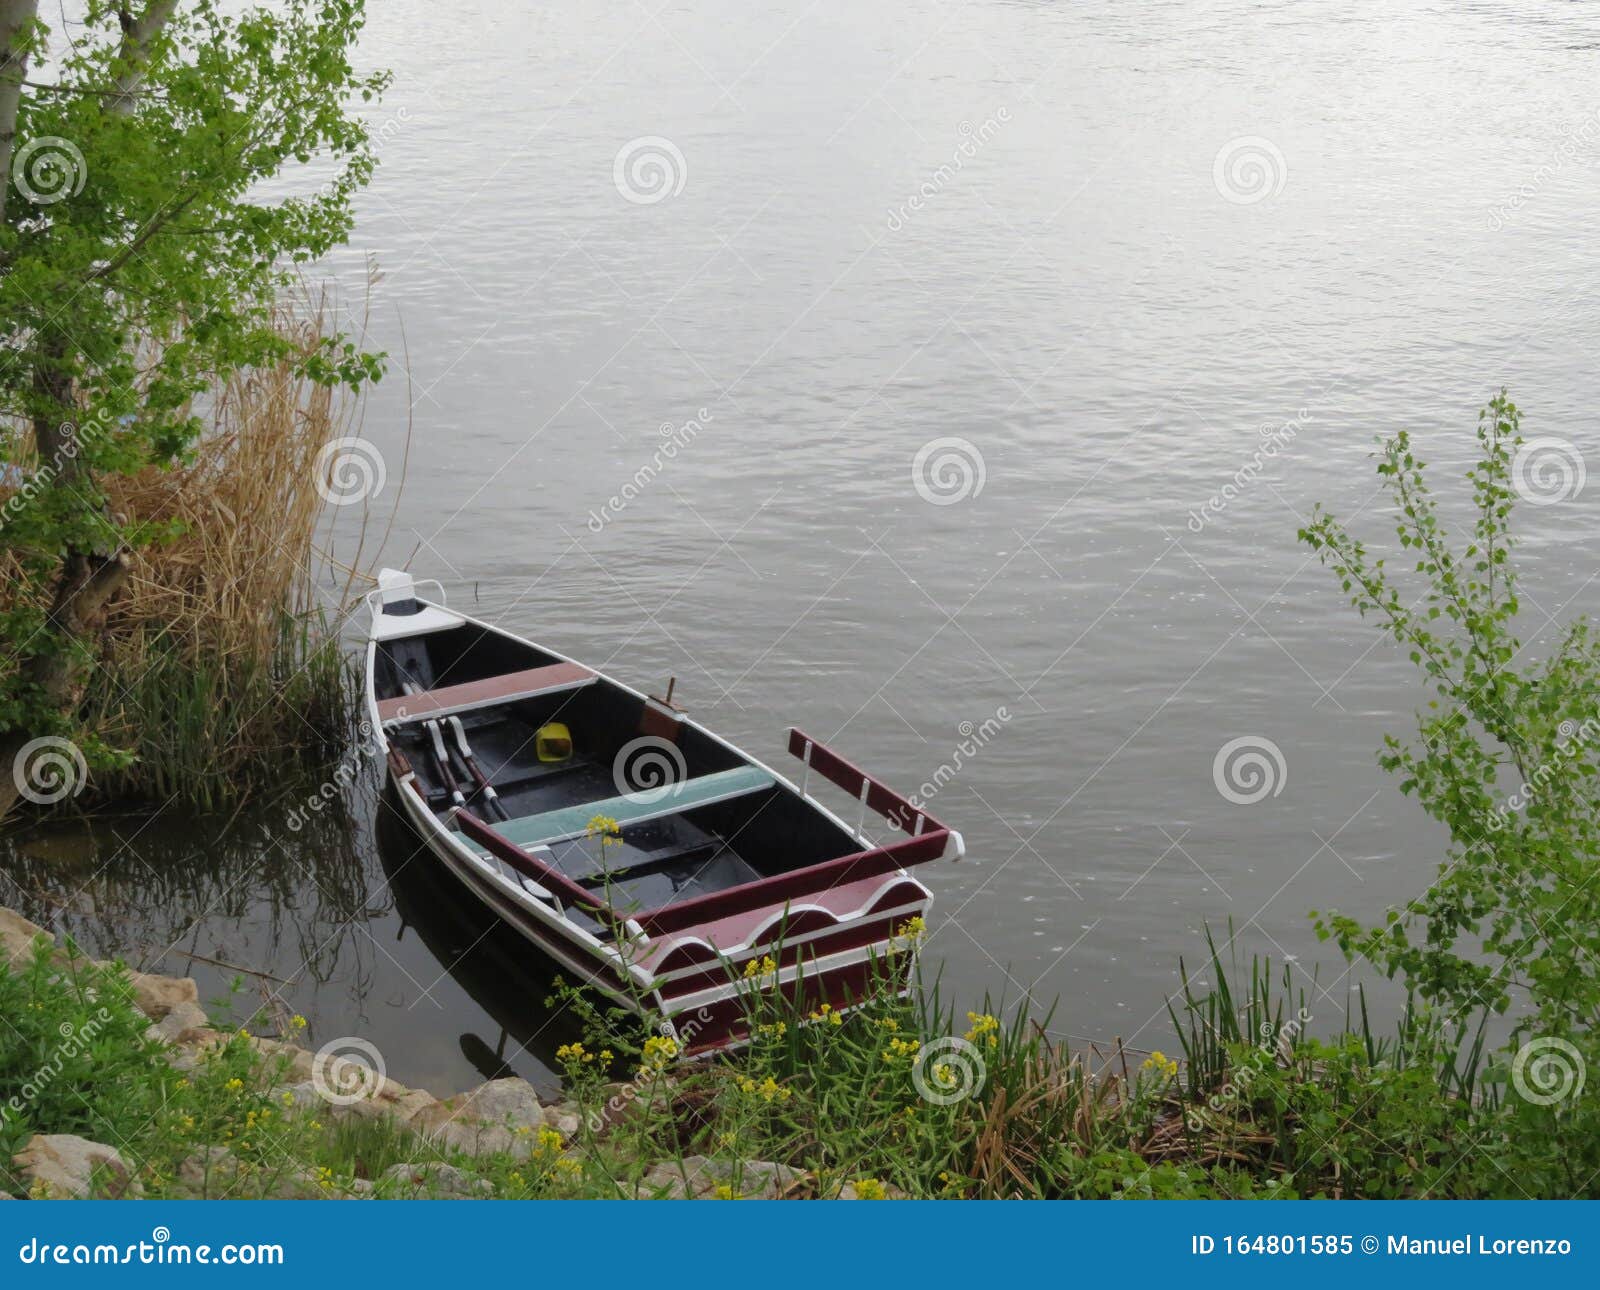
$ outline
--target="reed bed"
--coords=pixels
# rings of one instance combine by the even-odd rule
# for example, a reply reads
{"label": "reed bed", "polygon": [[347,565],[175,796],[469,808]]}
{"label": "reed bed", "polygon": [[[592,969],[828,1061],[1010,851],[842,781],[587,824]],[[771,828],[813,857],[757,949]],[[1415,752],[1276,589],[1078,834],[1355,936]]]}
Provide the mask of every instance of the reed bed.
{"label": "reed bed", "polygon": [[[80,714],[83,728],[109,747],[130,753],[119,767],[97,769],[79,803],[110,799],[184,802],[205,809],[221,807],[282,775],[287,767],[328,755],[346,736],[354,711],[355,676],[339,641],[339,629],[362,578],[358,563],[341,569],[323,555],[318,541],[327,517],[318,456],[329,443],[349,433],[359,408],[352,396],[307,379],[291,356],[272,368],[241,371],[219,385],[203,402],[208,428],[183,464],[104,480],[110,508],[137,533],[129,582],[108,614],[85,680]],[[307,296],[277,309],[276,325],[296,356],[309,354],[329,332],[327,296]]]}

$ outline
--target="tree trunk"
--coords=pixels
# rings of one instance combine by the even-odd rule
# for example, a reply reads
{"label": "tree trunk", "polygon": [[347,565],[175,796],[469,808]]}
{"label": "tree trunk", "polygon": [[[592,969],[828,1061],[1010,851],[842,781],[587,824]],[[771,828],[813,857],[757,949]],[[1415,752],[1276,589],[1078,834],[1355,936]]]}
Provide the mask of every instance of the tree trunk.
{"label": "tree trunk", "polygon": [[150,0],[136,18],[126,7],[120,12],[123,38],[119,52],[120,71],[117,78],[117,93],[107,98],[106,107],[109,112],[125,115],[133,111],[137,103],[138,92],[143,83],[148,56],[148,45],[170,18],[176,6],[176,0]]}
{"label": "tree trunk", "polygon": [[[42,641],[19,665],[19,682],[47,705],[67,714],[77,707],[82,691],[75,662],[98,629],[110,603],[129,577],[130,562],[120,543],[112,542],[109,550],[69,549],[63,556]],[[52,470],[51,486],[93,496],[96,486],[76,440],[78,408],[64,340],[43,348],[33,378],[40,409],[32,424],[40,469]],[[150,43],[172,15],[177,0],[149,0],[137,17],[124,7],[117,93],[107,98],[107,112],[126,115],[135,109],[146,68]],[[0,735],[0,821],[12,810],[22,794],[27,768],[19,763],[31,732],[20,730]],[[0,0],[0,36],[13,12],[32,18],[38,0]],[[11,135],[3,140],[8,157],[23,73],[18,62],[10,117]],[[5,84],[0,78],[0,131],[5,130]],[[108,533],[118,531],[108,515]],[[10,73],[9,61],[0,76]]]}
{"label": "tree trunk", "polygon": [[22,85],[26,70],[26,55],[17,48],[18,39],[36,18],[37,0],[0,0],[0,222],[4,221],[9,190],[11,186],[10,173]]}

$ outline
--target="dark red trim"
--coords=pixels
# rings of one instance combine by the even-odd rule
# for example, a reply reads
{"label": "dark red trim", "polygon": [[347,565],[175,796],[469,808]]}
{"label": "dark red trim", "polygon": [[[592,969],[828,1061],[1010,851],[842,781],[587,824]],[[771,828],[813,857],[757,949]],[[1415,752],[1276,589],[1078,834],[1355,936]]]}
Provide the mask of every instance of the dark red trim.
{"label": "dark red trim", "polygon": [[604,902],[563,874],[545,865],[463,807],[456,812],[456,819],[463,833],[496,856],[568,903],[584,908],[615,927],[621,922]]}
{"label": "dark red trim", "polygon": [[381,722],[433,717],[451,711],[532,697],[542,692],[567,687],[594,679],[597,674],[580,665],[564,662],[381,700],[376,704]]}
{"label": "dark red trim", "polygon": [[890,874],[905,866],[942,858],[950,832],[942,828],[868,851],[856,853],[747,884],[668,905],[636,916],[636,921],[651,935],[677,931],[766,905],[773,906],[844,883]]}
{"label": "dark red trim", "polygon": [[[658,980],[658,990],[669,1003],[700,991],[725,985],[731,980],[744,983],[742,964],[752,958],[773,957],[780,967],[787,968],[798,962],[804,964],[808,974],[815,974],[814,964],[819,959],[876,944],[880,946],[879,957],[888,956],[888,944],[901,924],[916,916],[917,909],[908,912],[835,926],[828,934],[806,942],[778,947],[776,951],[770,946],[741,951],[735,960],[726,966],[714,959],[707,963],[704,970],[670,980]],[[682,968],[690,965],[681,959],[673,964],[663,963],[661,970]],[[770,989],[770,982],[763,980],[760,987]]]}
{"label": "dark red trim", "polygon": [[398,748],[390,748],[387,753],[387,758],[390,770],[397,783],[412,772],[409,761]]}
{"label": "dark red trim", "polygon": [[[886,990],[890,993],[905,989],[914,955],[904,954],[842,967],[785,983],[778,989],[793,1005],[807,1012],[818,1010],[823,1002],[840,1011]],[[683,1009],[672,1018],[681,1036],[686,1039],[686,1053],[692,1055],[720,1048],[749,1038],[749,1000],[741,997]]]}
{"label": "dark red trim", "polygon": [[863,785],[867,787],[866,808],[910,835],[916,830],[918,816],[922,818],[922,832],[945,829],[944,825],[875,778],[796,727],[789,731],[788,752],[803,760],[809,743],[811,769],[859,800]]}

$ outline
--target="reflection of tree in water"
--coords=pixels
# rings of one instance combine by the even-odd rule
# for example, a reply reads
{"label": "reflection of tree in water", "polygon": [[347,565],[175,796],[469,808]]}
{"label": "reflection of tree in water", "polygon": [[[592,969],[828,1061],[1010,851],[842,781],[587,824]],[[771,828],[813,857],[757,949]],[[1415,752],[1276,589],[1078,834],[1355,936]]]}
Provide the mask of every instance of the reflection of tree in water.
{"label": "reflection of tree in water", "polygon": [[122,958],[137,968],[198,979],[203,1003],[214,1004],[242,974],[244,990],[231,1007],[231,1020],[242,1021],[261,1008],[282,1021],[299,1012],[311,1021],[302,1041],[314,1048],[343,1035],[361,1035],[378,1045],[394,1078],[445,1094],[511,1071],[553,1090],[554,1047],[572,1037],[573,1018],[550,1014],[543,1002],[551,990],[552,965],[515,932],[503,926],[451,877],[369,778],[312,812],[305,809],[319,785],[298,784],[272,803],[256,803],[233,818],[177,815],[108,816],[14,829],[0,839],[0,902],[59,935],[70,934],[95,958]]}
{"label": "reflection of tree in water", "polygon": [[290,827],[290,807],[304,803],[318,787],[312,783],[272,805],[254,804],[232,817],[196,817],[170,813],[50,822],[0,838],[0,901],[59,934],[69,934],[97,957],[122,957],[135,966],[187,975],[185,950],[290,979],[327,983],[338,973],[359,986],[374,957],[361,925],[387,916],[391,903],[382,880],[370,884],[376,900],[368,907],[369,877],[377,870],[370,838],[376,793],[365,783],[329,801],[316,814],[301,810],[299,829]]}

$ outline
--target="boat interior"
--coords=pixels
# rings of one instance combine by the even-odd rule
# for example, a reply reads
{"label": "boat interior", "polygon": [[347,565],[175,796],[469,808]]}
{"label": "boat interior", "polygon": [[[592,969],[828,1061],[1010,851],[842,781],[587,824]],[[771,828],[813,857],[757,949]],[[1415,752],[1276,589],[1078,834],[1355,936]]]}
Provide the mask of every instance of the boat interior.
{"label": "boat interior", "polygon": [[[672,707],[634,695],[590,671],[507,636],[461,621],[418,635],[394,635],[377,640],[373,679],[380,717],[432,811],[442,816],[460,805],[537,862],[574,882],[621,918],[860,852],[856,838],[764,770],[689,724]],[[610,935],[610,919],[570,903],[567,911],[600,936]],[[617,821],[621,837],[603,838],[589,827],[596,815]],[[482,855],[505,853],[462,833]]]}

